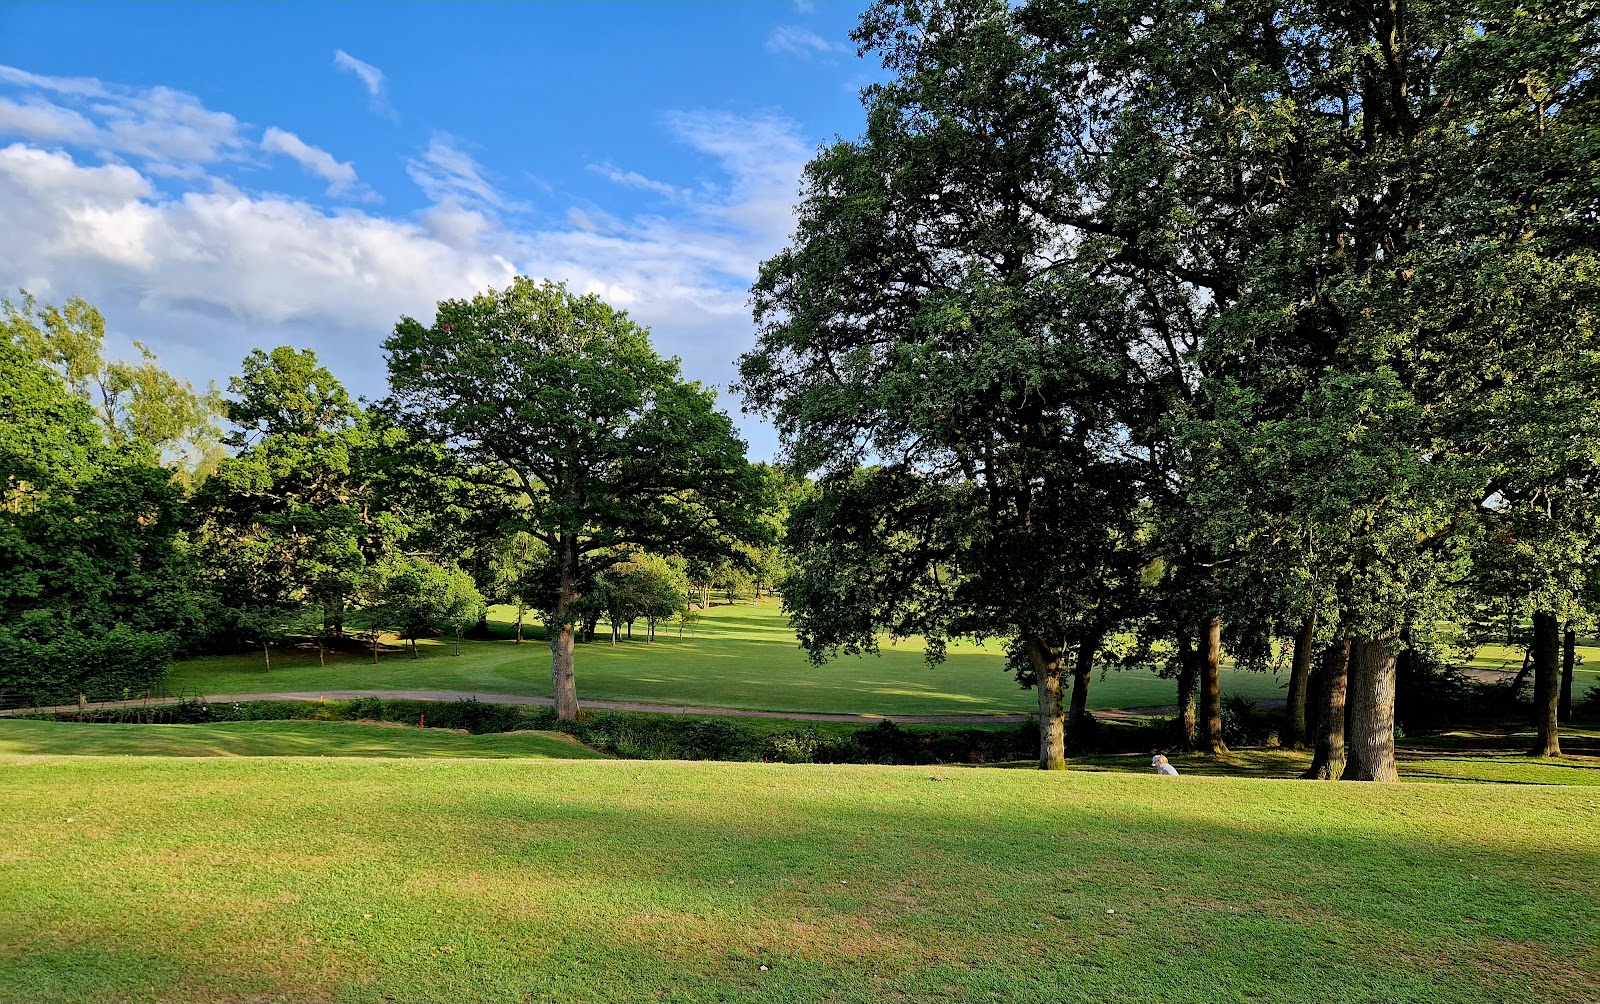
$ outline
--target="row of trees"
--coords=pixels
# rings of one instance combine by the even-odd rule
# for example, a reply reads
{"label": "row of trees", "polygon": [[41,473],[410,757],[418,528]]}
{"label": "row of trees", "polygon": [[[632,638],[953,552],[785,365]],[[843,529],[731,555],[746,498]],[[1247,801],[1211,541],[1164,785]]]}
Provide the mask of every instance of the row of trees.
{"label": "row of trees", "polygon": [[656,356],[644,330],[593,297],[575,297],[560,286],[519,280],[506,290],[442,304],[432,327],[403,318],[388,344],[393,394],[373,405],[358,403],[309,350],[252,351],[224,391],[199,392],[166,374],[147,352],[138,365],[102,362],[104,319],[82,300],[57,307],[6,302],[0,366],[0,471],[6,491],[0,553],[8,572],[0,591],[0,689],[33,699],[146,690],[176,652],[259,644],[270,670],[272,642],[291,636],[337,645],[351,639],[369,645],[376,662],[382,633],[410,641],[446,632],[457,639],[483,621],[490,600],[516,606],[518,642],[530,611],[548,628],[559,713],[577,714],[572,644],[605,619],[615,640],[642,620],[647,637],[715,589],[770,585],[782,571],[776,528],[797,484],[775,468],[751,464],[709,391],[679,377],[677,362]]}
{"label": "row of trees", "polygon": [[748,405],[774,419],[798,468],[819,472],[819,492],[796,511],[788,541],[800,567],[784,591],[803,644],[817,658],[874,648],[881,632],[940,640],[957,635],[1005,638],[1017,677],[1039,693],[1041,768],[1060,768],[1097,660],[1159,657],[1178,678],[1189,742],[1221,751],[1220,649],[1251,665],[1291,648],[1289,742],[1316,745],[1314,777],[1392,780],[1396,658],[1434,645],[1442,622],[1532,621],[1539,753],[1557,754],[1558,631],[1592,616],[1600,480],[1600,342],[1597,338],[1597,21],[1586,3],[1233,3],[1102,0],[883,0],[864,15],[853,38],[883,59],[888,79],[865,89],[866,133],[825,147],[808,166],[792,244],[764,264],[753,291],[759,341],[740,363]]}

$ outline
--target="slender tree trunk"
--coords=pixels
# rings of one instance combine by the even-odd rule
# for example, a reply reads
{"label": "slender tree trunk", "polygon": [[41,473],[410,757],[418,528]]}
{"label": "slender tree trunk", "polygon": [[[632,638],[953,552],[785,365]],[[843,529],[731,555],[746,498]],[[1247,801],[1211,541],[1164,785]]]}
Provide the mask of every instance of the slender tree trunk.
{"label": "slender tree trunk", "polygon": [[325,646],[323,638],[319,637],[317,641],[317,646],[319,658],[319,666],[325,668],[326,664],[325,659]]}
{"label": "slender tree trunk", "polygon": [[1306,747],[1308,740],[1306,713],[1308,687],[1316,625],[1316,615],[1314,611],[1305,618],[1295,641],[1287,694],[1287,726],[1283,745],[1290,749],[1299,750]]}
{"label": "slender tree trunk", "polygon": [[1092,678],[1093,656],[1098,647],[1098,639],[1086,639],[1080,644],[1072,674],[1073,683],[1068,716],[1065,728],[1064,748],[1076,752],[1083,747],[1089,714],[1086,707],[1087,695]]}
{"label": "slender tree trunk", "polygon": [[1576,636],[1574,624],[1570,620],[1566,625],[1564,633],[1560,690],[1558,701],[1558,721],[1570,721],[1572,712],[1572,692],[1575,663],[1575,648]]}
{"label": "slender tree trunk", "polygon": [[1348,671],[1351,645],[1347,631],[1324,651],[1319,674],[1317,727],[1313,761],[1303,778],[1334,781],[1343,774],[1346,757],[1345,735]]}
{"label": "slender tree trunk", "polygon": [[1389,782],[1399,780],[1394,755],[1394,709],[1396,664],[1391,631],[1383,630],[1353,643],[1349,660],[1347,713],[1346,760],[1341,779],[1348,780]]}
{"label": "slender tree trunk", "polygon": [[372,658],[375,665],[379,662],[379,633],[374,629],[372,641]]}
{"label": "slender tree trunk", "polygon": [[266,672],[270,672],[271,668],[269,647],[267,641],[264,640],[261,642],[263,650],[265,663],[265,668]]}
{"label": "slender tree trunk", "polygon": [[1558,706],[1560,686],[1560,671],[1558,662],[1561,644],[1558,624],[1555,614],[1549,611],[1536,611],[1533,615],[1533,654],[1535,685],[1534,713],[1537,738],[1532,754],[1537,756],[1560,757],[1558,725]]}
{"label": "slender tree trunk", "polygon": [[411,648],[414,661],[420,658],[417,644],[417,640],[414,636],[410,641]]}
{"label": "slender tree trunk", "polygon": [[560,590],[553,619],[549,627],[549,642],[552,653],[552,684],[557,716],[563,720],[575,720],[579,712],[575,686],[573,621],[572,608],[579,598],[577,586],[577,557],[575,543],[565,538],[562,542],[562,564],[560,576]]}
{"label": "slender tree trunk", "polygon": [[460,651],[461,632],[458,627],[455,633],[454,656],[459,657]]}
{"label": "slender tree trunk", "polygon": [[1039,766],[1041,770],[1065,770],[1065,720],[1062,695],[1062,670],[1058,655],[1039,642],[1028,641],[1027,652],[1034,669],[1039,710],[1038,721],[1040,740]]}
{"label": "slender tree trunk", "polygon": [[1179,634],[1178,717],[1179,738],[1181,749],[1186,752],[1193,750],[1197,742],[1196,695],[1200,675],[1199,655],[1187,634]]}
{"label": "slender tree trunk", "polygon": [[523,625],[525,610],[523,604],[519,601],[517,607],[517,612],[515,628],[515,644],[521,645],[524,639],[523,634]]}
{"label": "slender tree trunk", "polygon": [[1510,689],[1512,698],[1516,700],[1533,667],[1531,642],[1525,650],[1524,661],[1512,682]]}
{"label": "slender tree trunk", "polygon": [[1220,680],[1220,616],[1214,614],[1202,627],[1200,639],[1201,701],[1198,748],[1202,752],[1215,755],[1226,754],[1228,750],[1222,736]]}

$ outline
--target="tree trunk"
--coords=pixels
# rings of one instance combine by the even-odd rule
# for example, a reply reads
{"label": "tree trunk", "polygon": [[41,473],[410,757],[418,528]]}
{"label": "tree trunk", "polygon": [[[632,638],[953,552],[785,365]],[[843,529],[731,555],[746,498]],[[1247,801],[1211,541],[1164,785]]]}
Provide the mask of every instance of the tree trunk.
{"label": "tree trunk", "polygon": [[517,612],[515,628],[515,644],[521,645],[524,639],[523,634],[523,624],[525,609],[519,600],[517,607]]}
{"label": "tree trunk", "polygon": [[325,659],[325,649],[324,640],[319,636],[317,642],[317,646],[319,658],[319,666],[325,668],[326,664]]}
{"label": "tree trunk", "polygon": [[1342,775],[1346,759],[1345,732],[1349,657],[1351,648],[1348,632],[1344,633],[1324,651],[1319,674],[1317,725],[1313,761],[1303,778],[1334,781]]}
{"label": "tree trunk", "polygon": [[1308,737],[1306,715],[1308,686],[1316,624],[1315,612],[1305,617],[1295,642],[1287,693],[1287,726],[1283,744],[1288,749],[1299,750],[1306,748]]}
{"label": "tree trunk", "polygon": [[1226,754],[1228,750],[1222,736],[1220,680],[1220,616],[1214,614],[1202,627],[1200,639],[1201,701],[1198,748],[1202,752],[1215,755]]}
{"label": "tree trunk", "polygon": [[1064,748],[1077,752],[1083,747],[1088,716],[1086,707],[1087,695],[1093,672],[1093,656],[1098,646],[1098,640],[1087,639],[1080,644],[1072,674],[1073,684],[1064,738]]}
{"label": "tree trunk", "polygon": [[1558,725],[1558,705],[1560,686],[1559,654],[1561,645],[1558,624],[1555,614],[1549,611],[1536,611],[1533,615],[1533,653],[1535,688],[1534,712],[1537,739],[1531,755],[1550,757],[1560,756]]}
{"label": "tree trunk", "polygon": [[577,586],[577,557],[575,543],[569,539],[564,539],[563,544],[559,592],[554,616],[549,628],[549,642],[552,653],[552,685],[557,716],[563,720],[576,720],[578,713],[575,684],[573,623],[572,608],[579,598]]}
{"label": "tree trunk", "polygon": [[1200,675],[1199,654],[1193,646],[1187,634],[1180,634],[1178,641],[1179,651],[1178,700],[1178,724],[1180,748],[1185,752],[1193,750],[1197,742],[1196,695]]}
{"label": "tree trunk", "polygon": [[1576,637],[1574,625],[1570,620],[1566,625],[1564,633],[1560,690],[1558,701],[1558,721],[1570,721],[1572,712],[1572,691],[1575,662],[1575,645]]}
{"label": "tree trunk", "polygon": [[378,656],[379,640],[378,632],[374,629],[372,641],[372,655],[374,665],[378,664],[379,660]]}
{"label": "tree trunk", "polygon": [[411,648],[414,661],[420,658],[417,644],[417,640],[414,636],[410,641]]}
{"label": "tree trunk", "polygon": [[264,640],[261,642],[263,650],[265,663],[265,671],[270,673],[271,668],[269,647],[267,641]]}
{"label": "tree trunk", "polygon": [[459,657],[460,653],[461,630],[458,628],[455,633],[454,656]]}
{"label": "tree trunk", "polygon": [[1394,755],[1394,707],[1396,672],[1396,661],[1391,642],[1393,635],[1386,629],[1352,643],[1349,659],[1348,680],[1346,755],[1344,770],[1339,777],[1344,780],[1392,782],[1399,780]]}
{"label": "tree trunk", "polygon": [[1065,770],[1064,714],[1062,696],[1062,674],[1058,656],[1040,643],[1028,641],[1027,652],[1034,669],[1039,710],[1038,721],[1040,741],[1039,766],[1041,770]]}
{"label": "tree trunk", "polygon": [[1533,667],[1531,642],[1525,650],[1524,661],[1512,682],[1510,688],[1510,693],[1513,700],[1517,699]]}

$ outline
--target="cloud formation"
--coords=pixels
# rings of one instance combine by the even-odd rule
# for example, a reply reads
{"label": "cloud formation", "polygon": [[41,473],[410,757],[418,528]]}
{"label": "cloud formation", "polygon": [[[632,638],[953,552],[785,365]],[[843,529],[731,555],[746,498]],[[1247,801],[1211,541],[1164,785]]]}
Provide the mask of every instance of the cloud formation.
{"label": "cloud formation", "polygon": [[243,156],[248,146],[233,115],[208,109],[193,95],[162,86],[134,88],[111,85],[93,78],[68,78],[43,76],[0,65],[0,82],[27,90],[17,99],[0,97],[0,136],[20,137],[40,144],[90,147],[102,157],[137,157],[148,172],[161,175],[197,176],[205,165]]}
{"label": "cloud formation", "polygon": [[352,163],[339,161],[326,151],[306,143],[294,133],[275,127],[269,127],[264,134],[260,145],[264,151],[285,155],[300,163],[305,169],[329,182],[328,194],[335,195],[348,191],[357,182],[357,175]]}
{"label": "cloud formation", "polygon": [[368,94],[370,107],[375,112],[390,118],[397,118],[397,114],[387,98],[387,80],[385,75],[380,69],[353,56],[341,49],[336,49],[332,65],[341,70],[352,73],[357,76]]}
{"label": "cloud formation", "polygon": [[795,25],[785,25],[774,28],[766,39],[765,48],[770,52],[808,58],[823,55],[848,52],[850,47],[842,43],[826,39],[810,29]]}
{"label": "cloud formation", "polygon": [[183,375],[200,382],[226,379],[249,347],[290,343],[313,348],[360,394],[384,391],[379,345],[402,313],[429,320],[436,301],[505,285],[516,273],[565,281],[576,291],[597,293],[653,329],[662,352],[683,356],[688,375],[720,385],[732,379],[734,358],[750,343],[747,291],[759,262],[781,247],[790,232],[798,179],[811,149],[791,123],[777,116],[694,110],[667,115],[662,124],[670,139],[704,158],[700,176],[668,181],[608,162],[593,169],[621,188],[663,195],[649,212],[619,213],[597,204],[548,205],[549,193],[540,193],[537,213],[498,182],[454,137],[440,132],[407,160],[408,174],[428,204],[416,212],[391,214],[247,188],[235,176],[263,152],[292,158],[344,201],[361,188],[355,168],[283,127],[271,126],[256,141],[230,116],[205,109],[193,96],[158,88],[134,94],[90,80],[0,76],[25,90],[0,97],[0,128],[15,140],[0,147],[0,218],[7,222],[7,239],[0,242],[0,291],[26,287],[47,300],[81,295],[105,309],[114,332],[144,339]]}

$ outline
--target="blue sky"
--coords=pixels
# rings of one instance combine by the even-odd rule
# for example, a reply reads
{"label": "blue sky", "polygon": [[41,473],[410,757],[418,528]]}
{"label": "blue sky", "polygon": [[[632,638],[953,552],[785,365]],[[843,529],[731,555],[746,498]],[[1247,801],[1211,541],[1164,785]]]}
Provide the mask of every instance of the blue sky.
{"label": "blue sky", "polygon": [[[324,4],[6,3],[0,3],[0,221],[0,290],[27,288],[48,301],[79,294],[105,310],[115,349],[137,337],[195,383],[224,382],[250,347],[286,344],[315,348],[355,392],[375,397],[384,390],[380,343],[400,313],[428,318],[436,300],[503,284],[514,273],[560,279],[630,310],[691,376],[726,388],[753,336],[745,293],[759,261],[780,249],[789,232],[800,168],[822,141],[860,131],[859,88],[877,73],[847,40],[862,2]],[[776,438],[723,394],[758,458],[772,455]]]}

